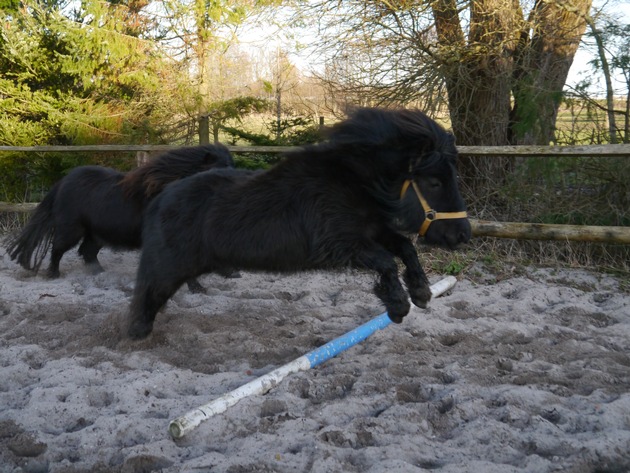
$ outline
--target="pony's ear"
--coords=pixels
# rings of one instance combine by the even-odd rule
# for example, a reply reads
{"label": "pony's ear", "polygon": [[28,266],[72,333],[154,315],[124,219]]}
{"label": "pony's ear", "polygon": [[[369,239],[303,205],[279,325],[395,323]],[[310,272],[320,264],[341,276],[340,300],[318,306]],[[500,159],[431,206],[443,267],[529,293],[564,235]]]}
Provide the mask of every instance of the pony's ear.
{"label": "pony's ear", "polygon": [[228,148],[224,145],[220,143],[217,143],[213,145],[208,145],[209,148],[206,153],[203,159],[203,164],[216,165],[221,165],[225,166],[234,167],[234,160],[232,155]]}
{"label": "pony's ear", "polygon": [[206,151],[204,158],[203,157],[203,162],[206,164],[212,164],[216,162],[217,161],[217,157],[216,154],[210,151],[208,151],[207,153]]}

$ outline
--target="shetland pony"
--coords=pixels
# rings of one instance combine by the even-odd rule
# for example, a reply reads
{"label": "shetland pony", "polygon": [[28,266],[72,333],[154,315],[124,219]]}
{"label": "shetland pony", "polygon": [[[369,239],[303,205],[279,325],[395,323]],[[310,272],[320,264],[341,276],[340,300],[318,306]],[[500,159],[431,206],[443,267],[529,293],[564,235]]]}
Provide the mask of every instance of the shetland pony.
{"label": "shetland pony", "polygon": [[[26,269],[37,271],[51,246],[51,255],[47,275],[52,278],[60,276],[59,264],[63,254],[80,242],[78,251],[92,272],[97,273],[103,271],[97,256],[100,249],[104,246],[128,249],[140,249],[143,213],[149,202],[159,194],[167,184],[177,180],[211,168],[233,166],[234,162],[229,150],[220,144],[175,149],[164,153],[140,167],[127,173],[122,173],[110,168],[98,166],[81,166],[73,169],[54,185],[34,211],[29,221],[20,233],[8,241],[7,250],[10,257]],[[202,290],[192,280],[192,290]]]}
{"label": "shetland pony", "polygon": [[[327,141],[292,152],[273,168],[255,175],[249,175],[227,170],[209,171],[183,179],[169,186],[150,205],[145,214],[141,255],[127,329],[128,336],[137,340],[151,333],[157,313],[184,281],[205,273],[228,271],[232,269],[281,272],[352,266],[375,271],[380,276],[374,291],[383,302],[392,321],[399,323],[410,310],[409,297],[416,306],[425,307],[431,296],[428,282],[412,242],[402,233],[419,232],[427,243],[453,248],[470,240],[471,229],[458,187],[456,165],[457,153],[453,136],[420,111],[361,108],[352,112],[348,119],[333,126],[328,132]],[[406,267],[403,277],[408,291],[401,284],[395,258],[399,258]]]}

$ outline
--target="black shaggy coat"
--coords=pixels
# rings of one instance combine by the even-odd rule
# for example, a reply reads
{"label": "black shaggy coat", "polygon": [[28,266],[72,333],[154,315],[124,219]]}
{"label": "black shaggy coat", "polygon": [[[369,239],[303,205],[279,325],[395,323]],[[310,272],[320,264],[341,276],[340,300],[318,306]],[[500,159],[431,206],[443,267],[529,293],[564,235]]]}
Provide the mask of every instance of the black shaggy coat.
{"label": "black shaggy coat", "polygon": [[[184,179],[169,186],[147,209],[143,233],[143,247],[129,323],[129,336],[140,339],[150,333],[156,313],[185,280],[203,273],[227,271],[231,268],[287,272],[307,269],[352,266],[374,270],[381,276],[375,291],[384,302],[391,319],[399,323],[409,310],[408,296],[399,280],[395,256],[406,265],[405,280],[412,302],[424,307],[431,297],[428,283],[412,243],[400,232],[417,231],[425,216],[413,192],[400,196],[404,180],[412,177],[423,189],[426,197],[436,210],[451,211],[465,209],[457,187],[455,161],[457,155],[452,136],[421,112],[404,110],[359,109],[347,120],[332,128],[328,141],[290,154],[280,163],[268,171],[251,176],[235,171],[210,171]],[[425,237],[428,242],[454,247],[470,238],[470,226],[466,218],[435,222]]]}
{"label": "black shaggy coat", "polygon": [[103,270],[96,256],[103,246],[136,249],[141,246],[143,213],[147,205],[168,184],[179,179],[213,168],[234,166],[233,159],[228,149],[221,145],[206,145],[191,147],[183,147],[165,152],[144,165],[125,174],[103,166],[82,166],[72,169],[67,175],[54,185],[35,210],[23,230],[7,241],[7,253],[25,269],[38,270],[49,248],[51,252],[50,264],[47,271],[49,277],[59,277],[59,262],[65,253],[80,242],[79,253],[95,273]]}

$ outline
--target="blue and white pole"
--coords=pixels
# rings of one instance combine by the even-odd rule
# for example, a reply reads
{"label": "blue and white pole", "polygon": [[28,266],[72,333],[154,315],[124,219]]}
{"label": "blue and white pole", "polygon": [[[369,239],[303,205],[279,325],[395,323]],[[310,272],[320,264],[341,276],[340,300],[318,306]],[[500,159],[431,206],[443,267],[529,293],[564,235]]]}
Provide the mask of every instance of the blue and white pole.
{"label": "blue and white pole", "polygon": [[[264,394],[274,387],[290,374],[307,370],[321,364],[369,337],[375,332],[388,326],[391,322],[386,312],[370,321],[308,353],[206,404],[201,406],[170,422],[169,431],[172,437],[176,439],[183,437],[186,433],[194,429],[202,422],[217,414],[222,413],[242,399],[251,395]],[[439,296],[452,288],[457,281],[455,277],[449,276],[430,286],[433,297]]]}

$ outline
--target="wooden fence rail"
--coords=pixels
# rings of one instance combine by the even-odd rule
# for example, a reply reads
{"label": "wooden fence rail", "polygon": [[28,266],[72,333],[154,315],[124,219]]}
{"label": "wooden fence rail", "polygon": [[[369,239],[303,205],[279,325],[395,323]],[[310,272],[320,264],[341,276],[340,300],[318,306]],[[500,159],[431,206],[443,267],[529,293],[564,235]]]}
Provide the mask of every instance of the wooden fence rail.
{"label": "wooden fence rail", "polygon": [[540,240],[573,241],[616,244],[630,244],[630,227],[618,226],[596,226],[529,223],[511,222],[497,222],[471,219],[472,232],[475,237],[481,236],[525,240]]}
{"label": "wooden fence rail", "polygon": [[[596,158],[617,156],[630,157],[630,144],[610,145],[560,146],[459,146],[458,150],[460,154],[467,156],[515,156],[522,157],[543,156],[592,157]],[[60,152],[112,152],[163,151],[175,149],[180,146],[166,145],[93,145],[71,146],[0,146],[0,152],[32,152],[37,153]],[[290,146],[227,146],[231,151],[237,153],[281,153],[289,151],[295,148]]]}
{"label": "wooden fence rail", "polygon": [[[583,241],[605,243],[630,244],[630,227],[611,226],[560,225],[508,222],[494,222],[471,219],[473,235],[502,238],[568,241]],[[571,157],[630,157],[630,144],[612,145],[566,146],[462,146],[457,148],[461,155],[472,156],[507,156],[528,157],[539,156],[556,157],[560,156]],[[179,146],[165,145],[86,145],[82,146],[0,146],[0,152],[32,152],[37,153],[60,152],[155,152],[175,149]],[[294,147],[282,146],[227,146],[233,153],[283,153],[294,149]],[[0,212],[28,212],[36,207],[38,203],[12,203],[0,202]]]}

